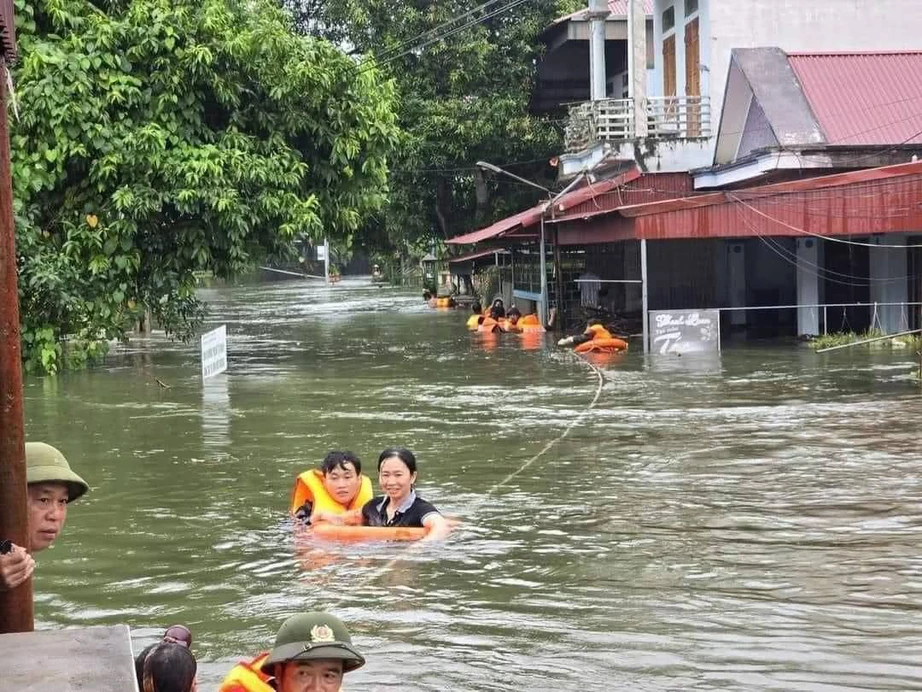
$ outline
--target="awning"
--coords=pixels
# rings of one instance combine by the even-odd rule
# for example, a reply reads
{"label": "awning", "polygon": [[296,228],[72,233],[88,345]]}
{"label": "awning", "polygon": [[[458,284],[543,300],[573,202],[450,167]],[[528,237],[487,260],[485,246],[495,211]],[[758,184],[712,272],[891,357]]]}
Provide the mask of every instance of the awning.
{"label": "awning", "polygon": [[855,171],[735,190],[722,191],[668,200],[621,206],[601,213],[579,215],[587,222],[573,221],[559,225],[561,245],[602,243],[636,239],[663,240],[761,237],[768,236],[819,237],[900,233],[918,233],[922,227],[922,161],[885,167]]}
{"label": "awning", "polygon": [[469,253],[451,258],[448,260],[449,264],[453,264],[467,262],[478,259],[497,254],[506,255],[510,254],[508,250],[501,248],[493,248]]}
{"label": "awning", "polygon": [[458,274],[465,273],[470,273],[479,267],[486,266],[491,266],[495,264],[497,260],[497,256],[504,258],[502,262],[505,265],[505,258],[512,254],[504,248],[493,248],[473,252],[448,259],[450,272]]}
{"label": "awning", "polygon": [[[445,243],[453,245],[462,245],[473,244],[503,237],[523,237],[523,235],[515,232],[537,225],[540,220],[546,203],[542,203],[512,216],[504,218],[485,228],[449,239]],[[587,184],[567,194],[557,201],[553,210],[554,214],[563,212],[607,192],[640,178],[642,174],[638,169],[634,168],[627,172],[608,180]],[[530,233],[524,237],[532,238],[536,234]]]}
{"label": "awning", "polygon": [[473,232],[448,239],[445,243],[453,245],[462,245],[473,244],[504,236],[519,228],[526,228],[537,224],[540,220],[544,204],[540,204],[512,216],[504,218],[489,226]]}

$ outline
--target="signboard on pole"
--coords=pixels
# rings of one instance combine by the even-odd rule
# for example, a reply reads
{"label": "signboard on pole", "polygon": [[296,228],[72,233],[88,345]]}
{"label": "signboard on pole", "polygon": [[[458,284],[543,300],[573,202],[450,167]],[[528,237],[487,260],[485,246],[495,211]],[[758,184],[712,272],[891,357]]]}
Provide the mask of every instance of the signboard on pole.
{"label": "signboard on pole", "polygon": [[326,244],[322,245],[318,245],[315,249],[316,249],[316,257],[318,261],[325,261],[327,257],[327,249]]}
{"label": "signboard on pole", "polygon": [[225,372],[227,368],[226,325],[223,325],[201,336],[201,363],[203,379]]}
{"label": "signboard on pole", "polygon": [[650,346],[653,353],[662,355],[671,354],[720,352],[720,323],[718,310],[672,310],[670,311],[649,311]]}

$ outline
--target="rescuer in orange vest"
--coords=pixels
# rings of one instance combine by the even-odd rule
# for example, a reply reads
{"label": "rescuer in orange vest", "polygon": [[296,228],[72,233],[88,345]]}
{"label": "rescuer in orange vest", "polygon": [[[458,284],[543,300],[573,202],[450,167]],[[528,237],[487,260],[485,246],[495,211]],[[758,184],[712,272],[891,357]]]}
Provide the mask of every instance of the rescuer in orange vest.
{"label": "rescuer in orange vest", "polygon": [[232,669],[219,688],[219,692],[340,692],[344,675],[365,665],[365,658],[353,647],[350,634],[344,624],[334,616],[320,611],[294,615],[284,622],[276,637],[275,644],[271,652],[262,654],[250,661],[241,663]]}

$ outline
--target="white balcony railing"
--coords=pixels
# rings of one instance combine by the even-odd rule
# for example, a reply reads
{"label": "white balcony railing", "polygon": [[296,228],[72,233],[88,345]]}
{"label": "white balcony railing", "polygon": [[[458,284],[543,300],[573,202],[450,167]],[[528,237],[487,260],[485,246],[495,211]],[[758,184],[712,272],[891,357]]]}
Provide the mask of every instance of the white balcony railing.
{"label": "white balcony railing", "polygon": [[[632,99],[605,99],[571,105],[568,124],[565,129],[565,148],[567,153],[579,152],[596,143],[618,143],[636,139]],[[708,97],[704,96],[652,97],[645,99],[645,109],[647,116],[647,139],[689,139],[706,138],[710,136],[710,107]]]}

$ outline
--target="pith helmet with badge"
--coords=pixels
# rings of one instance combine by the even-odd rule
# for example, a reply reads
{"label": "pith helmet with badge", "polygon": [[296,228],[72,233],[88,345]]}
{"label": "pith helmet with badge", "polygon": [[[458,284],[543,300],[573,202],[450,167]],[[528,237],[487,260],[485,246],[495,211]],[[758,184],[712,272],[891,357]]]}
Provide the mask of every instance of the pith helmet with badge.
{"label": "pith helmet with badge", "polygon": [[311,612],[292,616],[284,622],[278,632],[273,649],[261,667],[263,672],[272,675],[277,675],[276,665],[290,661],[329,660],[342,660],[344,673],[356,670],[365,664],[365,658],[353,647],[351,637],[343,622],[334,616],[323,612]]}
{"label": "pith helmet with badge", "polygon": [[88,484],[70,468],[68,461],[58,449],[48,444],[40,442],[26,442],[25,447],[27,484],[50,483],[62,483],[68,488],[68,502],[72,502],[88,492],[89,488]]}

